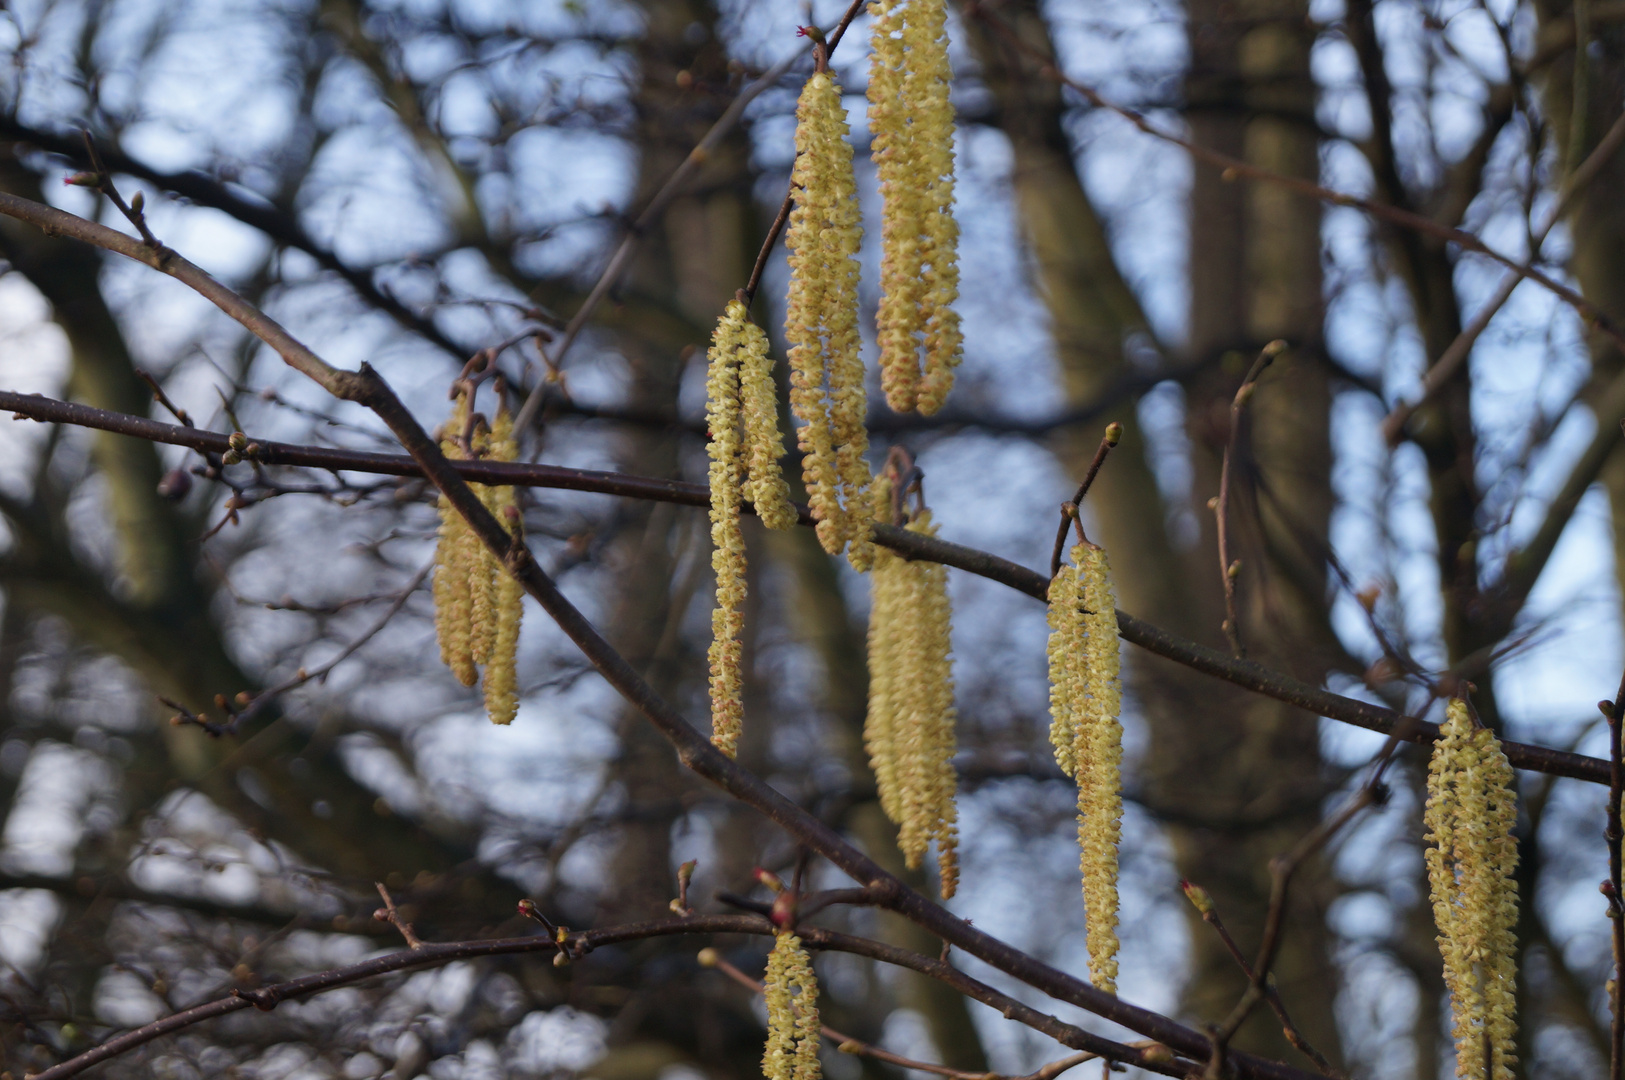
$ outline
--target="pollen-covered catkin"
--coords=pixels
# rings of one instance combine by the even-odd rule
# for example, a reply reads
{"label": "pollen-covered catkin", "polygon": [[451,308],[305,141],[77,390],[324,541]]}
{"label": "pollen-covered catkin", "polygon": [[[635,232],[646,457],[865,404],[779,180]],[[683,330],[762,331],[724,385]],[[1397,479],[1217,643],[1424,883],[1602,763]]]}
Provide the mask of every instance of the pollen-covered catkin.
{"label": "pollen-covered catkin", "polygon": [[[523,587],[506,566],[482,546],[482,551],[491,564],[492,596],[491,640],[483,678],[484,699],[489,719],[494,723],[504,725],[511,723],[517,714],[518,696],[516,664],[523,605]],[[515,489],[510,486],[492,486],[484,489],[482,497],[493,514],[516,537],[522,535]],[[519,454],[511,415],[502,401],[491,431],[488,457],[496,461],[514,461]]]}
{"label": "pollen-covered catkin", "polygon": [[[1463,1080],[1491,1075],[1497,1080],[1510,1080],[1515,1071],[1516,980],[1517,846],[1512,834],[1517,815],[1513,771],[1494,733],[1475,724],[1463,699],[1452,700],[1430,761],[1425,821],[1428,831],[1426,861],[1446,985],[1450,991],[1457,1076]],[[1492,1061],[1484,1061],[1487,1042]]]}
{"label": "pollen-covered catkin", "polygon": [[947,399],[963,349],[959,318],[952,306],[958,295],[957,225],[952,213],[954,194],[953,159],[954,112],[948,95],[951,82],[944,0],[875,0],[868,7],[873,18],[871,73],[868,91],[872,150],[883,200],[881,294],[877,317],[882,387],[892,410],[935,413]]}
{"label": "pollen-covered catkin", "polygon": [[[882,810],[899,826],[899,846],[909,867],[917,869],[931,841],[936,841],[943,898],[951,897],[957,888],[957,778],[951,763],[956,747],[951,660],[951,611],[946,589],[946,568],[936,563],[909,560],[878,546],[871,576],[872,602],[868,635],[870,687],[864,739],[875,772]],[[877,511],[890,515],[889,483],[879,478],[874,490]],[[911,532],[936,535],[927,510],[907,526]]]}
{"label": "pollen-covered catkin", "polygon": [[[469,534],[473,544],[470,557],[468,585],[471,609],[470,653],[475,665],[488,664],[495,635],[495,614],[498,566],[494,557],[470,530]],[[475,458],[491,458],[493,445],[492,430],[479,417],[471,443]],[[486,508],[500,515],[496,502],[502,489],[479,484],[469,484],[470,488]]]}
{"label": "pollen-covered catkin", "polygon": [[[462,517],[442,494],[439,501],[440,524],[433,585],[437,635],[442,659],[464,686],[472,686],[477,678],[471,641],[472,601],[470,583],[473,569],[479,566],[479,541]],[[440,444],[442,451],[449,459],[465,457],[458,441],[468,422],[469,402],[467,392],[457,396]]]}
{"label": "pollen-covered catkin", "polygon": [[716,581],[716,603],[712,613],[712,640],[709,653],[712,742],[729,757],[735,756],[742,727],[742,606],[745,596],[745,553],[740,524],[741,487],[744,476],[741,458],[740,346],[743,338],[742,322],[725,315],[716,328],[708,360],[707,421],[710,433],[709,454],[710,521],[713,548],[712,563]]}
{"label": "pollen-covered catkin", "polygon": [[866,496],[870,478],[867,462],[866,403],[857,316],[858,253],[862,233],[845,114],[839,87],[827,72],[819,71],[806,82],[797,108],[796,159],[791,180],[794,200],[785,239],[791,273],[787,302],[786,336],[790,343],[791,407],[803,425],[798,429],[805,483],[821,543],[832,555],[856,540],[849,558],[862,570],[871,554]]}
{"label": "pollen-covered catkin", "polygon": [[766,1080],[820,1080],[821,1068],[818,1055],[821,1032],[821,1025],[817,1006],[818,988],[810,960],[799,938],[789,931],[777,934],[764,977],[764,995],[767,1006],[769,1031],[763,1058],[763,1072]]}
{"label": "pollen-covered catkin", "polygon": [[1121,790],[1122,734],[1119,648],[1114,599],[1105,551],[1093,545],[1081,544],[1072,549],[1073,567],[1064,567],[1051,583],[1049,596],[1051,711],[1051,738],[1060,767],[1077,780],[1079,845],[1092,983],[1115,994],[1117,970],[1118,880],[1122,809]]}
{"label": "pollen-covered catkin", "polygon": [[772,376],[772,363],[767,335],[750,320],[744,304],[736,300],[728,305],[723,320],[737,324],[740,394],[747,462],[746,491],[764,525],[773,529],[791,529],[797,524],[797,517],[790,500],[788,484],[783,479],[779,462],[785,451],[778,423],[778,400]]}

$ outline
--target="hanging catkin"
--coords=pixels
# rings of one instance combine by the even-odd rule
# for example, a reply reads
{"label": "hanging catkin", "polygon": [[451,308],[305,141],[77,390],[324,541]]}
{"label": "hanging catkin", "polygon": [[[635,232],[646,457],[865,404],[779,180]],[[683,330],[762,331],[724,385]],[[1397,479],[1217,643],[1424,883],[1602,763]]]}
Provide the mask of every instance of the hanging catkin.
{"label": "hanging catkin", "polygon": [[[436,627],[442,658],[464,686],[472,686],[479,677],[479,665],[485,665],[484,698],[489,718],[497,724],[509,724],[517,713],[516,657],[524,590],[499,559],[490,552],[443,494],[439,500],[440,525],[433,584]],[[497,418],[488,429],[477,414],[470,423],[470,392],[460,388],[441,439],[441,450],[449,458],[463,458],[466,444],[480,457],[507,462],[517,458],[517,445],[511,417],[499,389]],[[492,515],[519,536],[519,516],[512,486],[469,485]]]}
{"label": "hanging catkin", "polygon": [[[442,660],[464,686],[472,686],[478,677],[472,651],[472,630],[473,610],[471,580],[480,563],[479,541],[462,517],[442,493],[438,502],[440,522],[433,586],[437,634]],[[441,450],[448,459],[466,457],[459,440],[467,428],[469,416],[469,394],[465,391],[458,394],[442,435]]]}
{"label": "hanging catkin", "polygon": [[786,337],[790,343],[791,407],[802,424],[797,435],[804,458],[804,481],[823,548],[834,555],[850,544],[848,556],[855,567],[866,570],[873,556],[867,509],[868,471],[864,373],[857,320],[858,253],[862,233],[841,89],[826,71],[818,71],[806,82],[797,107],[796,158],[792,176],[794,203],[785,237],[791,273],[787,302]]}
{"label": "hanging catkin", "polygon": [[1095,545],[1081,544],[1072,549],[1073,566],[1063,566],[1049,586],[1049,662],[1051,693],[1051,738],[1059,766],[1077,781],[1080,860],[1092,983],[1115,994],[1117,970],[1118,858],[1122,811],[1121,788],[1122,729],[1119,717],[1121,697],[1117,624],[1108,563],[1104,551]]}
{"label": "hanging catkin", "polygon": [[712,614],[712,640],[709,651],[712,742],[729,757],[735,756],[742,727],[742,609],[745,593],[745,553],[740,524],[741,485],[744,478],[740,449],[741,404],[738,354],[742,336],[741,321],[724,316],[716,329],[708,359],[707,403],[711,540],[713,545],[712,563],[716,581],[716,604]]}
{"label": "hanging catkin", "polygon": [[766,1080],[821,1080],[819,1050],[821,1027],[817,1005],[818,987],[810,960],[799,938],[792,932],[779,932],[770,954],[764,979],[764,994],[767,1006],[769,1032],[763,1058],[763,1072]]}
{"label": "hanging catkin", "polygon": [[[523,587],[506,566],[482,546],[482,553],[491,566],[493,618],[483,684],[485,704],[489,718],[494,724],[510,724],[517,714],[518,701],[516,663],[523,604]],[[491,486],[483,488],[482,499],[495,517],[517,538],[522,534],[515,490],[512,486]],[[496,461],[514,461],[519,453],[511,416],[500,394],[498,413],[491,430],[489,457]]]}
{"label": "hanging catkin", "polygon": [[[918,868],[930,842],[936,840],[943,899],[953,896],[957,886],[956,774],[951,763],[956,749],[950,633],[951,613],[946,588],[946,568],[937,563],[910,560],[878,546],[871,576],[872,602],[868,634],[870,687],[864,739],[876,777],[882,809],[899,828],[899,846],[910,869]],[[874,502],[879,517],[891,517],[890,483],[882,476],[873,485]],[[928,511],[923,511],[906,527],[914,533],[936,535]]]}
{"label": "hanging catkin", "polygon": [[[1452,700],[1430,761],[1425,819],[1430,845],[1426,852],[1431,898],[1451,1003],[1458,1078],[1485,1078],[1488,1063],[1496,1080],[1509,1080],[1514,1074],[1517,888],[1514,878],[1518,850],[1511,834],[1517,814],[1513,770],[1493,733],[1475,724],[1463,699]],[[1484,1061],[1487,1043],[1492,1062]]]}
{"label": "hanging catkin", "polygon": [[883,200],[881,290],[877,321],[883,391],[892,410],[935,413],[947,399],[963,349],[959,318],[952,306],[958,295],[957,224],[953,216],[953,109],[948,95],[951,82],[944,0],[876,0],[868,6],[873,19],[871,72],[868,90],[872,150]]}
{"label": "hanging catkin", "polygon": [[717,601],[712,616],[713,639],[709,650],[713,743],[727,755],[734,756],[742,727],[742,605],[746,594],[745,553],[740,524],[741,494],[748,495],[765,525],[777,529],[793,528],[798,520],[778,464],[783,451],[766,333],[750,321],[744,302],[730,301],[714,332],[708,357],[707,408],[711,530]]}

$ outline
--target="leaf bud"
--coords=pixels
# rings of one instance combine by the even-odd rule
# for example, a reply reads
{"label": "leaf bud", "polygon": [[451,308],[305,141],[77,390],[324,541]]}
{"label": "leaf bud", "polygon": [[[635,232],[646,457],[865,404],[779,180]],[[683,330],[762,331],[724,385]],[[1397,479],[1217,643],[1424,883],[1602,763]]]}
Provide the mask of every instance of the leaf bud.
{"label": "leaf bud", "polygon": [[138,215],[142,213],[144,208],[144,193],[138,191],[133,196],[130,202],[131,211]]}
{"label": "leaf bud", "polygon": [[707,947],[699,951],[696,958],[701,967],[708,968],[713,968],[717,967],[720,961],[720,955],[716,949],[711,947]]}
{"label": "leaf bud", "polygon": [[1121,423],[1114,421],[1108,425],[1105,431],[1105,440],[1108,445],[1115,446],[1119,443],[1123,432],[1123,427]]}
{"label": "leaf bud", "polygon": [[1213,912],[1214,905],[1210,896],[1203,888],[1187,880],[1182,879],[1180,885],[1186,896],[1202,915],[1206,916]]}
{"label": "leaf bud", "polygon": [[166,472],[156,487],[156,494],[165,501],[176,502],[184,500],[191,490],[192,484],[191,474],[185,469],[177,467]]}
{"label": "leaf bud", "polygon": [[242,431],[233,431],[228,438],[228,444],[231,449],[240,453],[244,451],[248,445],[248,438]]}

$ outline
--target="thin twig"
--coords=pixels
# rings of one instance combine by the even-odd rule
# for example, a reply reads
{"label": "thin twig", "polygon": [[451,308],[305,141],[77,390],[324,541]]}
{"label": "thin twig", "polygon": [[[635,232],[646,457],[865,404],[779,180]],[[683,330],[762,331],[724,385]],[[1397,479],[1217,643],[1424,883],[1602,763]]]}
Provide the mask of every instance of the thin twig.
{"label": "thin twig", "polygon": [[1068,524],[1078,520],[1078,509],[1094,482],[1109,452],[1121,440],[1122,424],[1114,421],[1108,425],[1075,495],[1069,502],[1062,505],[1061,516],[1052,553],[1050,572],[1051,580],[1059,572],[1064,551]]}
{"label": "thin twig", "polygon": [[[1127,642],[1192,669],[1323,717],[1387,735],[1401,730],[1405,741],[1426,745],[1438,738],[1438,726],[1382,706],[1340,695],[1179,636],[1119,609],[1117,616],[1120,634]],[[709,491],[704,485],[624,474],[529,463],[457,459],[449,465],[468,482],[590,492],[698,507],[709,506]],[[23,418],[117,432],[161,443],[217,453],[229,449],[228,436],[31,394],[0,390],[0,409]],[[1047,600],[1050,578],[1004,558],[943,539],[882,524],[875,527],[875,541],[911,559],[937,562],[1004,585],[1042,602]],[[263,441],[255,459],[264,464],[420,478],[425,470],[408,456]],[[1502,745],[1514,767],[1603,785],[1610,783],[1610,765],[1605,759],[1509,740]],[[801,525],[812,525],[810,509],[797,505]],[[0,211],[7,211],[9,197],[0,192]]]}
{"label": "thin twig", "polygon": [[1607,914],[1611,924],[1614,967],[1614,987],[1610,1003],[1611,1020],[1610,1037],[1610,1080],[1620,1080],[1625,1073],[1625,894],[1622,890],[1622,840],[1625,836],[1625,824],[1622,820],[1622,803],[1625,799],[1625,765],[1621,765],[1625,747],[1625,677],[1623,677],[1614,702],[1599,702],[1607,718],[1609,733],[1610,782],[1604,836],[1608,851],[1609,875],[1602,888],[1607,901]]}
{"label": "thin twig", "polygon": [[434,566],[433,560],[421,567],[395,597],[390,605],[375,622],[328,661],[313,670],[299,669],[294,675],[254,696],[243,710],[234,715],[233,724],[240,723],[255,714],[268,703],[285,693],[313,681],[323,681],[341,663],[347,659],[383,630],[401,610],[428,577]]}
{"label": "thin twig", "polygon": [[[1381,425],[1384,438],[1390,446],[1397,445],[1411,416],[1437,393],[1466,359],[1477,339],[1524,279],[1518,273],[1507,273],[1496,291],[1424,374],[1421,392],[1415,400],[1396,404]],[[1585,190],[1625,142],[1625,113],[1622,113],[1585,161],[1570,176],[1557,203],[1531,239],[1531,263],[1538,258],[1545,240],[1557,223],[1571,208],[1578,195]]]}
{"label": "thin twig", "polygon": [[1236,585],[1241,567],[1239,562],[1230,559],[1228,520],[1228,507],[1233,463],[1240,446],[1243,413],[1256,388],[1257,382],[1264,371],[1288,347],[1284,341],[1275,340],[1264,347],[1250,368],[1233,398],[1230,411],[1230,428],[1222,462],[1219,491],[1213,507],[1216,521],[1218,555],[1225,600],[1226,616],[1222,627],[1234,655],[1239,659],[1245,657],[1245,650],[1241,641],[1236,599]]}
{"label": "thin twig", "polygon": [[374,919],[381,922],[387,922],[396,928],[401,934],[409,948],[413,950],[420,950],[424,948],[424,944],[417,936],[412,925],[399,911],[390,893],[383,883],[377,882],[376,888],[386,907],[374,911]]}

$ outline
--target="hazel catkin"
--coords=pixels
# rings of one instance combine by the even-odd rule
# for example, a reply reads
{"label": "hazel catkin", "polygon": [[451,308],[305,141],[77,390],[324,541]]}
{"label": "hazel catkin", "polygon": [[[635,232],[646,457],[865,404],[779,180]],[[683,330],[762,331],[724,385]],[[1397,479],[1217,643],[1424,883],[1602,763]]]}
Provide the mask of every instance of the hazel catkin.
{"label": "hazel catkin", "polygon": [[[957,747],[951,659],[951,611],[946,589],[946,568],[938,563],[911,560],[877,546],[871,573],[872,602],[868,634],[870,689],[864,739],[876,777],[882,809],[899,828],[899,846],[910,869],[918,868],[929,845],[936,841],[942,897],[950,898],[957,889],[957,777],[951,762]],[[872,487],[877,512],[890,516],[890,482],[881,476]],[[922,535],[936,535],[928,511],[923,511],[906,527]]]}
{"label": "hazel catkin", "polygon": [[[1516,1062],[1516,1001],[1517,843],[1511,834],[1516,822],[1516,790],[1511,767],[1494,733],[1475,724],[1464,699],[1453,699],[1447,707],[1447,718],[1430,760],[1425,821],[1429,846],[1425,855],[1445,982],[1450,992],[1457,1076],[1463,1080],[1491,1075],[1497,1080],[1511,1080]],[[1485,1061],[1486,1043],[1492,1060]]]}
{"label": "hazel catkin", "polygon": [[[439,500],[440,525],[433,584],[436,628],[442,659],[465,687],[479,680],[479,667],[484,665],[484,699],[490,720],[501,725],[511,723],[518,709],[516,659],[524,590],[500,559],[490,552],[462,516],[442,494]],[[478,416],[470,417],[470,391],[460,388],[441,440],[441,451],[449,458],[465,458],[465,447],[490,460],[511,461],[517,457],[517,443],[511,416],[498,390],[498,415],[488,429]],[[471,488],[490,512],[519,536],[519,516],[513,487],[472,484]]]}
{"label": "hazel catkin", "polygon": [[[473,569],[479,566],[479,541],[463,518],[442,493],[438,502],[440,521],[433,586],[437,635],[442,660],[464,686],[472,686],[478,677],[472,651],[472,594],[470,585]],[[451,459],[464,457],[460,439],[468,423],[469,415],[468,393],[458,393],[441,440],[442,454]]]}
{"label": "hazel catkin", "polygon": [[1063,566],[1049,586],[1049,660],[1051,695],[1051,738],[1059,766],[1077,781],[1080,861],[1086,916],[1086,933],[1092,984],[1114,994],[1116,989],[1119,909],[1118,880],[1122,809],[1121,788],[1122,747],[1120,665],[1115,607],[1106,552],[1090,543],[1072,548],[1073,567]]}
{"label": "hazel catkin", "polygon": [[708,357],[707,406],[711,538],[713,547],[712,564],[716,582],[715,606],[712,612],[712,641],[708,651],[713,744],[730,757],[735,756],[742,727],[742,606],[745,596],[745,552],[740,523],[741,488],[744,475],[740,450],[741,411],[739,353],[742,331],[739,320],[725,317],[718,323]]}
{"label": "hazel catkin", "polygon": [[805,84],[797,108],[796,159],[792,174],[793,204],[785,239],[791,273],[787,299],[786,336],[790,344],[791,408],[802,422],[797,439],[803,454],[804,481],[822,545],[833,555],[850,544],[849,558],[858,569],[866,569],[873,552],[866,504],[870,475],[867,462],[866,397],[858,325],[858,253],[862,232],[841,90],[827,71],[817,71]]}
{"label": "hazel catkin", "polygon": [[875,0],[868,7],[873,18],[871,72],[868,90],[872,150],[883,200],[881,294],[877,317],[882,388],[893,411],[937,412],[948,397],[963,349],[958,315],[952,306],[958,295],[957,224],[952,213],[954,194],[953,155],[954,113],[948,94],[951,82],[944,0]]}
{"label": "hazel catkin", "polygon": [[[492,607],[490,639],[483,679],[484,699],[489,719],[500,726],[510,724],[517,714],[518,700],[516,663],[524,594],[523,587],[507,566],[482,546],[482,552],[490,564]],[[488,486],[481,495],[486,505],[517,540],[522,534],[515,490],[512,486]],[[511,416],[503,401],[491,429],[489,456],[494,461],[514,461],[519,453]]]}
{"label": "hazel catkin", "polygon": [[764,978],[764,995],[767,1005],[769,1033],[763,1056],[764,1080],[821,1080],[821,1067],[818,1056],[821,1033],[821,1025],[817,1006],[818,986],[810,960],[799,938],[792,932],[777,933]]}

